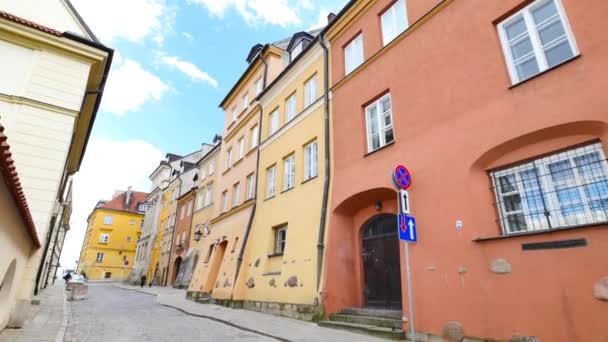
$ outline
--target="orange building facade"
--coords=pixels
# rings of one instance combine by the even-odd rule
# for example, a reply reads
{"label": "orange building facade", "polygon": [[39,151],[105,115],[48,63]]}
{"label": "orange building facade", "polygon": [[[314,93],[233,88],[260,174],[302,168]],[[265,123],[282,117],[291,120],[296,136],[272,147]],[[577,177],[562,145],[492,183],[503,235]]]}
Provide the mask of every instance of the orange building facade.
{"label": "orange building facade", "polygon": [[410,246],[416,331],[441,334],[448,321],[456,321],[467,336],[509,340],[517,336],[532,336],[544,341],[608,341],[606,298],[601,298],[601,279],[608,276],[605,259],[608,255],[608,163],[608,101],[605,96],[607,86],[608,48],[606,42],[608,3],[603,1],[547,0],[460,1],[382,0],[374,1],[351,1],[325,32],[330,48],[332,143],[332,180],[323,299],[327,315],[352,307],[370,307],[401,311],[409,319],[403,243],[398,241],[396,230],[397,201],[391,173],[396,164],[405,164],[413,175],[413,184],[409,191],[412,214],[417,220],[419,242]]}

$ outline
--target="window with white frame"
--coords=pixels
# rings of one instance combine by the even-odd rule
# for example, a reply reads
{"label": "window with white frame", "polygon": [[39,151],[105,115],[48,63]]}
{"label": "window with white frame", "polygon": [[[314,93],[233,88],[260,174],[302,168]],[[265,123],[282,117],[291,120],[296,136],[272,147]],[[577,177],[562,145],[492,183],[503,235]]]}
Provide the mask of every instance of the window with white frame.
{"label": "window with white frame", "polygon": [[249,96],[247,92],[243,97],[242,99],[243,101],[242,106],[242,110],[244,110],[248,108],[249,104]]}
{"label": "window with white frame", "polygon": [[251,199],[255,197],[255,180],[253,172],[252,174],[248,175],[247,178],[247,199]]}
{"label": "window with white frame", "polygon": [[297,101],[296,94],[294,93],[286,100],[285,109],[285,123],[289,122],[290,121],[295,117],[296,113],[296,107]]}
{"label": "window with white frame", "polygon": [[228,211],[228,191],[224,191],[223,193],[222,191],[222,212],[224,212]]}
{"label": "window with white frame", "polygon": [[304,172],[304,181],[315,177],[318,175],[318,145],[316,140],[304,146],[304,155],[305,159]]}
{"label": "window with white frame", "polygon": [[498,24],[498,29],[510,75],[513,84],[523,81],[535,75],[558,65],[574,57],[579,54],[575,40],[560,0],[536,0],[513,15]]}
{"label": "window with white frame", "polygon": [[236,121],[237,117],[237,110],[236,106],[232,108],[232,120],[235,121]]}
{"label": "window with white frame", "polygon": [[279,227],[275,228],[275,237],[274,250],[274,254],[284,254],[286,245],[286,239],[287,225],[284,225]]}
{"label": "window with white frame", "polygon": [[205,202],[205,206],[207,206],[211,204],[212,203],[213,193],[213,184],[209,184],[207,187]]}
{"label": "window with white frame", "polygon": [[406,7],[405,0],[398,0],[389,8],[381,15],[382,34],[383,40],[383,44],[386,45],[394,39],[401,33],[406,30],[408,26],[407,11]]}
{"label": "window with white frame", "polygon": [[197,192],[196,207],[196,209],[197,211],[202,209],[204,205],[204,194],[205,188],[201,189]]}
{"label": "window with white frame", "polygon": [[255,83],[256,96],[260,95],[262,93],[263,89],[263,81],[261,77],[257,79]]}
{"label": "window with white frame", "polygon": [[294,156],[293,154],[288,157],[284,159],[284,190],[287,190],[292,189],[295,185],[295,154]]}
{"label": "window with white frame", "polygon": [[226,159],[225,168],[226,170],[229,169],[232,164],[232,148],[228,148],[226,154]]}
{"label": "window with white frame", "polygon": [[147,211],[148,207],[148,204],[146,203],[142,203],[138,205],[138,210],[139,212],[143,212]]}
{"label": "window with white frame", "polygon": [[259,138],[258,125],[256,125],[252,127],[250,131],[250,149],[257,147]]}
{"label": "window with white frame", "polygon": [[266,188],[266,198],[270,198],[276,195],[276,166],[273,166],[267,169]]}
{"label": "window with white frame", "polygon": [[192,200],[187,203],[187,215],[188,217],[192,215],[193,202]]}
{"label": "window with white frame", "polygon": [[293,61],[303,50],[303,46],[304,40],[301,40],[298,44],[294,46],[290,54],[290,60]]}
{"label": "window with white frame", "polygon": [[544,157],[506,169],[495,171],[490,174],[492,179],[500,216],[499,217],[504,233],[508,234],[601,223],[608,221],[608,164],[600,143],[594,143]]}
{"label": "window with white frame", "polygon": [[305,108],[306,108],[313,104],[317,99],[317,76],[315,75],[309,79],[305,84],[304,109]]}
{"label": "window with white frame", "polygon": [[206,177],[206,170],[203,166],[200,170],[200,176],[201,180],[204,180]]}
{"label": "window with white frame", "polygon": [[364,62],[363,43],[363,38],[362,34],[360,34],[352,40],[344,49],[345,57],[345,73],[348,74],[350,73],[360,65]]}
{"label": "window with white frame", "polygon": [[240,183],[237,183],[233,185],[233,207],[237,207],[239,205],[240,195]]}
{"label": "window with white frame", "polygon": [[394,141],[392,118],[392,106],[390,94],[386,94],[376,101],[368,106],[365,111],[366,119],[368,153],[374,151]]}
{"label": "window with white frame", "polygon": [[180,210],[180,220],[183,220],[185,215],[185,208],[183,205]]}
{"label": "window with white frame", "polygon": [[99,263],[103,262],[104,254],[105,253],[99,252],[96,255],[96,262]]}
{"label": "window with white frame", "polygon": [[107,215],[105,216],[104,217],[104,225],[112,225],[113,221],[113,217],[111,215]]}
{"label": "window with white frame", "polygon": [[109,243],[109,234],[103,233],[101,234],[100,235],[99,242],[105,244]]}
{"label": "window with white frame", "polygon": [[239,139],[238,146],[239,144],[238,160],[242,159],[244,157],[245,151],[245,139],[246,138],[242,137]]}
{"label": "window with white frame", "polygon": [[209,171],[208,173],[210,176],[213,175],[215,168],[215,160],[210,160],[209,165],[208,164]]}
{"label": "window with white frame", "polygon": [[269,135],[271,135],[278,131],[279,127],[279,113],[278,109],[277,109],[270,114],[269,121]]}

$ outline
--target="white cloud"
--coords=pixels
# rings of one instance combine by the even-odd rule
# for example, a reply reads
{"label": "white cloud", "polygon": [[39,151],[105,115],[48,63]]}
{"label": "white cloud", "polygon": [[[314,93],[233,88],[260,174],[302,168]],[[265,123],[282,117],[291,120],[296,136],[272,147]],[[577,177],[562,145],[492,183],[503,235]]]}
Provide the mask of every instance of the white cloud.
{"label": "white cloud", "polygon": [[101,1],[97,0],[73,0],[74,5],[78,11],[83,17],[94,33],[104,42],[111,41],[116,38],[122,38],[134,42],[139,42],[150,36],[155,37],[158,35],[164,36],[170,29],[173,23],[175,16],[175,9],[167,5],[166,0],[105,0]]}
{"label": "white cloud", "polygon": [[99,200],[110,200],[115,190],[126,190],[128,186],[132,186],[134,190],[148,192],[150,187],[148,176],[158,165],[164,154],[156,147],[142,140],[116,141],[103,138],[92,138],[89,142],[84,160],[80,171],[75,175],[73,187],[73,210],[70,222],[71,229],[68,233],[61,259],[63,267],[72,268],[79,255],[87,225],[87,218]]}
{"label": "white cloud", "polygon": [[166,64],[174,67],[189,77],[194,81],[207,82],[216,89],[219,85],[218,81],[213,78],[208,74],[192,63],[187,61],[182,60],[178,57],[172,56],[162,56],[161,61]]}
{"label": "white cloud", "polygon": [[327,17],[330,13],[330,11],[324,8],[321,8],[318,16],[317,21],[308,28],[308,31],[316,29],[323,27],[327,25]]}
{"label": "white cloud", "polygon": [[287,0],[188,0],[189,3],[196,3],[204,5],[212,14],[219,17],[223,17],[226,11],[231,7],[238,12],[247,23],[252,25],[257,24],[270,24],[285,27],[289,25],[299,24],[301,20],[297,13]]}
{"label": "white cloud", "polygon": [[120,116],[130,111],[136,111],[145,103],[151,100],[159,100],[169,87],[155,75],[143,69],[139,63],[130,59],[123,59],[120,54],[116,54],[111,71],[109,75],[102,100],[101,110],[113,113]]}
{"label": "white cloud", "polygon": [[193,41],[194,39],[193,35],[187,32],[182,32],[182,35],[188,39],[189,41]]}

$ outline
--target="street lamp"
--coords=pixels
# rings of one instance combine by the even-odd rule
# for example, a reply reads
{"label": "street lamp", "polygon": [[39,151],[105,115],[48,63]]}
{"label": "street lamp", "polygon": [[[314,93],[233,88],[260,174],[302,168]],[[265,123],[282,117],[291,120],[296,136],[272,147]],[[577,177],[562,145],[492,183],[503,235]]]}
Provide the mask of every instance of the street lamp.
{"label": "street lamp", "polygon": [[198,242],[200,241],[203,234],[203,233],[200,228],[200,225],[196,230],[194,234],[194,239],[197,243]]}

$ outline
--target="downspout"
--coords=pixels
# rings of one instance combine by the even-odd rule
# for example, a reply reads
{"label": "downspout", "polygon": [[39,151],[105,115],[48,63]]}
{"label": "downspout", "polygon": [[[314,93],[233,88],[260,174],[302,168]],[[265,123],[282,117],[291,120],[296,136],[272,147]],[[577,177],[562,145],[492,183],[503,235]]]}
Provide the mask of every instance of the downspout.
{"label": "downspout", "polygon": [[[49,267],[47,271],[46,276],[44,280],[44,287],[45,289],[48,285],[48,281],[49,273],[52,267],[53,255],[56,248],[57,247],[58,237],[61,227],[59,227],[56,231],[55,236],[53,247],[51,254],[51,257]],[[65,208],[63,208],[62,213],[62,218],[65,210]],[[63,219],[60,219],[59,224],[59,226],[61,226],[61,220]],[[58,258],[57,263],[60,262]],[[60,258],[60,253],[59,256]]]}
{"label": "downspout", "polygon": [[[235,277],[233,282],[233,286],[236,287],[236,284],[242,263],[245,249],[248,239],[253,222],[256,210],[257,204],[257,198],[258,184],[259,174],[260,152],[260,144],[262,128],[263,110],[262,106],[258,103],[260,109],[258,129],[258,144],[256,154],[255,190],[255,194],[253,200],[254,201],[247,226],[246,230],[238,256]],[[266,87],[267,79],[267,75],[268,65],[264,58],[260,55],[259,57],[264,65],[263,80],[263,89],[267,88]],[[232,299],[233,295],[232,293],[231,297]]]}
{"label": "downspout", "polygon": [[325,97],[324,125],[325,130],[324,134],[325,152],[325,174],[320,222],[317,247],[318,251],[317,262],[317,292],[319,291],[320,285],[321,275],[323,267],[323,258],[325,246],[324,244],[325,238],[325,229],[327,218],[329,190],[331,172],[330,163],[330,119],[329,90],[329,53],[328,48],[325,42],[325,38],[323,32],[321,32],[319,38],[320,44],[324,51],[324,55]]}
{"label": "downspout", "polygon": [[40,281],[41,279],[45,261],[47,256],[47,252],[50,244],[50,241],[54,231],[54,227],[56,219],[55,215],[51,220],[49,230],[47,231],[44,248],[42,258],[41,258],[36,277],[35,285],[34,290],[34,295],[37,295],[39,291]]}

